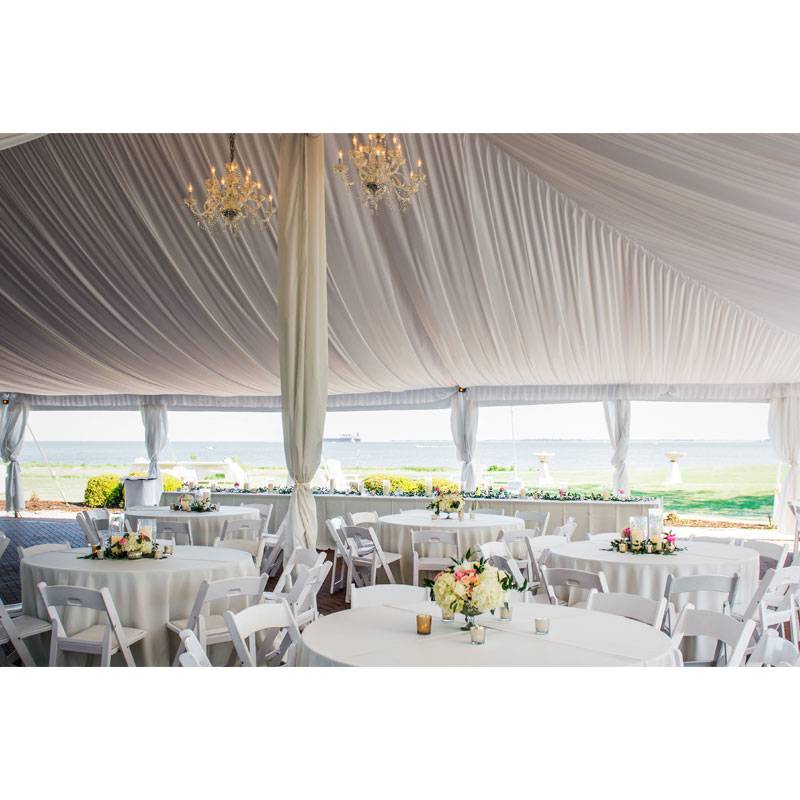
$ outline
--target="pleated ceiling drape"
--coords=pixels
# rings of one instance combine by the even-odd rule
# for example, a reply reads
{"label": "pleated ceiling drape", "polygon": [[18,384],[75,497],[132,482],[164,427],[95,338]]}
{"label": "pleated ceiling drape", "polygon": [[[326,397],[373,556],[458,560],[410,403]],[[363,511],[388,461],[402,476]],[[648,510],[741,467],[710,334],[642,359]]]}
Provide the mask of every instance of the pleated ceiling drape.
{"label": "pleated ceiling drape", "polygon": [[293,547],[316,547],[316,506],[311,489],[311,482],[320,464],[328,387],[328,345],[324,141],[322,135],[286,134],[281,137],[279,152],[278,213],[278,322],[284,446],[288,471],[294,486],[287,513],[280,529],[286,543],[291,542]]}

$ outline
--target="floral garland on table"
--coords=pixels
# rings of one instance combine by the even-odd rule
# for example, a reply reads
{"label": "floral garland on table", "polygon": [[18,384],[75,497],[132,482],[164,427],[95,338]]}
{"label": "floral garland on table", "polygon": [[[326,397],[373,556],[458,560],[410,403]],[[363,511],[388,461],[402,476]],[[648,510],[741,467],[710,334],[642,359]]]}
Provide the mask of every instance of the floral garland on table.
{"label": "floral garland on table", "polygon": [[677,536],[671,531],[663,535],[653,534],[648,537],[639,535],[633,536],[630,527],[626,527],[622,532],[622,538],[611,540],[609,550],[623,553],[657,555],[673,555],[686,549],[677,545]]}
{"label": "floral garland on table", "polygon": [[471,550],[467,550],[463,562],[453,559],[453,563],[448,569],[438,573],[434,580],[426,580],[425,585],[433,590],[434,600],[444,612],[451,615],[459,613],[465,616],[465,624],[462,630],[468,630],[475,625],[474,618],[482,613],[491,612],[504,604],[508,590],[526,591],[527,587],[527,580],[519,587],[511,575],[487,563],[485,559],[473,560]]}
{"label": "floral garland on table", "polygon": [[189,494],[184,494],[179,498],[179,502],[170,506],[170,509],[174,511],[193,512],[202,513],[219,511],[220,507],[219,504],[212,503],[210,495],[205,495],[199,498]]}
{"label": "floral garland on table", "polygon": [[432,502],[428,504],[427,509],[431,509],[437,517],[445,513],[449,517],[451,513],[463,513],[464,501],[463,496],[459,493],[451,492],[434,493]]}
{"label": "floral garland on table", "polygon": [[149,535],[129,532],[122,535],[112,535],[107,546],[93,546],[90,554],[79,557],[85,559],[101,560],[106,558],[114,560],[134,560],[142,558],[160,559],[168,556],[157,542],[154,543]]}

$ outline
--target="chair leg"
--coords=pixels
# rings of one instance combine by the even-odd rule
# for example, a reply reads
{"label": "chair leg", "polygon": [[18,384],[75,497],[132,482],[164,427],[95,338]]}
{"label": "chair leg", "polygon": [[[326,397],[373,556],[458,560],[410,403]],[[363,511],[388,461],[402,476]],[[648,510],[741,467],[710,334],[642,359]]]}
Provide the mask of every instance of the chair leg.
{"label": "chair leg", "polygon": [[336,548],[334,549],[333,564],[332,563],[330,586],[329,590],[329,594],[334,594],[334,587],[336,583],[336,579],[337,559],[338,557]]}

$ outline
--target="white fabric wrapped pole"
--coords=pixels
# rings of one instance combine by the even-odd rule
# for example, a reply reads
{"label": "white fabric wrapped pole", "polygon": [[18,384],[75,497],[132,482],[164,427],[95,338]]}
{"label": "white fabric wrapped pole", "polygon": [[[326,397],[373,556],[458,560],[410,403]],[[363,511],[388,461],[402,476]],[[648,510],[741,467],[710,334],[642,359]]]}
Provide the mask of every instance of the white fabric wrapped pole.
{"label": "white fabric wrapped pole", "polygon": [[158,464],[159,455],[166,445],[168,440],[168,419],[166,406],[162,404],[142,404],[141,409],[141,415],[145,430],[145,442],[147,453],[149,459],[148,478],[160,478],[160,470]]}
{"label": "white fabric wrapped pole", "polygon": [[12,398],[10,403],[5,406],[0,427],[0,456],[7,464],[5,486],[5,510],[18,513],[24,510],[24,496],[22,491],[21,470],[18,460],[21,450],[28,417],[28,407],[26,403],[16,402]]}
{"label": "white fabric wrapped pole", "polygon": [[284,543],[291,543],[288,553],[296,547],[315,548],[317,536],[316,504],[311,490],[311,482],[320,464],[326,408],[328,376],[327,264],[326,257],[324,141],[322,135],[284,134],[281,138],[279,153],[278,201],[278,322],[284,446],[288,471],[294,487],[281,529]]}
{"label": "white fabric wrapped pole", "polygon": [[800,460],[800,398],[794,397],[774,398],[770,403],[768,428],[771,442],[775,453],[780,462],[788,465],[788,471],[775,496],[773,518],[780,534],[793,537],[795,530],[795,519],[788,507],[788,503],[798,501],[798,483]]}
{"label": "white fabric wrapped pole", "polygon": [[611,460],[614,470],[612,485],[612,492],[626,497],[630,494],[629,478],[626,462],[630,440],[630,400],[607,400],[603,402],[606,423],[610,441],[614,451]]}
{"label": "white fabric wrapped pole", "polygon": [[477,487],[477,465],[474,459],[476,447],[479,407],[469,390],[460,388],[451,400],[451,430],[457,453],[458,460],[463,461],[461,475],[461,486],[463,491],[471,492]]}

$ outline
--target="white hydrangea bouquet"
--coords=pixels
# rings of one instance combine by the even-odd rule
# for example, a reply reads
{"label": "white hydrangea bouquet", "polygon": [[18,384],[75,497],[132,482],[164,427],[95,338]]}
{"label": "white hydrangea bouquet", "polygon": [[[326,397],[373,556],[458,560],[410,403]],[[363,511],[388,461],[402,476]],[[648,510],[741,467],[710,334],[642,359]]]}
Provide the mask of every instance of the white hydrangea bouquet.
{"label": "white hydrangea bouquet", "polygon": [[463,507],[464,502],[462,494],[455,492],[443,492],[435,495],[432,501],[426,508],[432,509],[435,515],[458,513]]}
{"label": "white hydrangea bouquet", "polygon": [[468,549],[464,561],[455,561],[451,567],[439,573],[432,583],[434,601],[447,613],[462,613],[465,617],[466,623],[463,629],[467,630],[475,625],[474,618],[480,614],[495,610],[505,602],[506,591],[517,588],[512,577],[505,572],[487,563],[484,559],[474,561]]}

